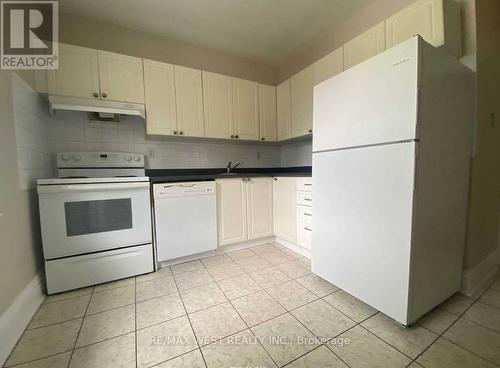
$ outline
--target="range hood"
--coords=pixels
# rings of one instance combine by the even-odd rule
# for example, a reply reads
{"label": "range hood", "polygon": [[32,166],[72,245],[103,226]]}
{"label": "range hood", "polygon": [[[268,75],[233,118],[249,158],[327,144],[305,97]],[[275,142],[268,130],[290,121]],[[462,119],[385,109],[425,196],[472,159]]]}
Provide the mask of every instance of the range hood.
{"label": "range hood", "polygon": [[100,113],[109,114],[115,114],[139,116],[145,119],[145,106],[141,104],[126,103],[122,102],[106,101],[94,99],[59,96],[52,95],[48,97],[49,101],[50,111],[52,114],[57,110],[64,110],[79,111]]}

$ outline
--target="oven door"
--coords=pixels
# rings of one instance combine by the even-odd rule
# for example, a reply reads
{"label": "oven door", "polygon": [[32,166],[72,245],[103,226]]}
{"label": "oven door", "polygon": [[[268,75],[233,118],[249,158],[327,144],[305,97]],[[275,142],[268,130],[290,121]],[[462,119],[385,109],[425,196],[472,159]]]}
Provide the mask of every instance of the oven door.
{"label": "oven door", "polygon": [[38,185],[41,226],[44,254],[45,260],[143,244],[150,243],[152,239],[149,182],[130,182],[128,183],[109,183],[54,185]]}

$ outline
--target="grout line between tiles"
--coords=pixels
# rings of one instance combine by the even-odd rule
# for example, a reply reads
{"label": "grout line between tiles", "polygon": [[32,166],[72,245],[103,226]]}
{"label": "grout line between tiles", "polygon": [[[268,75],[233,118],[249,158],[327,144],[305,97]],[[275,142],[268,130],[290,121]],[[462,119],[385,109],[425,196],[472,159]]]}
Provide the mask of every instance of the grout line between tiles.
{"label": "grout line between tiles", "polygon": [[93,298],[94,294],[95,288],[94,288],[87,304],[80,326],[77,336],[73,345],[73,350],[72,348],[70,359],[69,359],[67,367],[70,367],[73,357],[76,347],[83,325],[88,310]]}

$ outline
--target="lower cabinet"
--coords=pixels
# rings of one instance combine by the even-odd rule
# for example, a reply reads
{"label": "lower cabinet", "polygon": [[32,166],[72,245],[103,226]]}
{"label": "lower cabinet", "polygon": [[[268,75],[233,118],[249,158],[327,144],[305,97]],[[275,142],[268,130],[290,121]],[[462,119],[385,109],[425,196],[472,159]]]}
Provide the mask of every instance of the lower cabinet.
{"label": "lower cabinet", "polygon": [[271,178],[263,177],[265,178],[245,178],[223,179],[216,181],[217,193],[218,237],[220,246],[231,244],[273,235],[273,187]]}
{"label": "lower cabinet", "polygon": [[273,180],[274,227],[274,232],[275,236],[293,243],[297,243],[297,183],[297,179],[292,177],[275,177]]}

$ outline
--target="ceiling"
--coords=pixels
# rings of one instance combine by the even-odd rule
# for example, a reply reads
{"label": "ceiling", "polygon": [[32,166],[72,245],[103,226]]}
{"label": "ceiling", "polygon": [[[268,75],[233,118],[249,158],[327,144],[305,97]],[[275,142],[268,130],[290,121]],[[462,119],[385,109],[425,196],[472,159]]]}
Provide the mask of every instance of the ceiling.
{"label": "ceiling", "polygon": [[213,49],[248,58],[272,65],[281,65],[294,53],[322,38],[323,34],[334,29],[372,0],[149,0],[145,1],[129,0],[59,0],[60,11],[94,18],[118,25],[163,36],[183,42]]}

